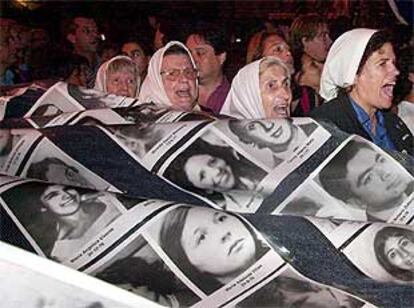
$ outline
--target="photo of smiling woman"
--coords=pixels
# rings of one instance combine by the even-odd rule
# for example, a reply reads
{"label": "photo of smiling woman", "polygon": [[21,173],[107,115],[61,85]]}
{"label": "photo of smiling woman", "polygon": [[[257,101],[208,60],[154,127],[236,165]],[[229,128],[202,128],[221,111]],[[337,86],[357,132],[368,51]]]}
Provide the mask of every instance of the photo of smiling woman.
{"label": "photo of smiling woman", "polygon": [[272,169],[276,167],[282,162],[292,156],[299,147],[304,145],[305,141],[312,132],[316,130],[318,124],[312,123],[308,123],[300,125],[294,124],[292,118],[281,118],[279,119],[253,120],[229,120],[228,125],[230,130],[243,144],[252,146],[260,149],[264,149],[271,152],[273,161],[271,165]]}
{"label": "photo of smiling woman", "polygon": [[388,273],[399,280],[414,283],[414,232],[411,230],[398,227],[388,226],[378,231],[374,238],[374,249],[377,260]]}
{"label": "photo of smiling woman", "polygon": [[161,248],[189,279],[207,294],[211,293],[228,283],[246,270],[264,255],[269,249],[257,236],[252,228],[244,221],[234,214],[206,208],[198,207],[182,206],[174,209],[167,213],[163,220],[159,238]]}
{"label": "photo of smiling woman", "polygon": [[255,165],[238,153],[237,154],[228,147],[216,146],[202,140],[198,139],[186,150],[179,155],[164,172],[163,176],[185,189],[200,195],[210,200],[223,209],[241,212],[254,212],[255,208],[260,205],[263,199],[262,192],[263,189],[260,183],[267,174],[264,170]]}
{"label": "photo of smiling woman", "polygon": [[[56,260],[61,261],[73,254],[84,245],[121,214],[114,204],[116,197],[110,194],[101,192],[95,192],[58,185],[47,185],[35,183],[27,183],[13,188],[0,195],[16,217],[46,255]],[[31,203],[27,204],[27,195],[31,195]]]}

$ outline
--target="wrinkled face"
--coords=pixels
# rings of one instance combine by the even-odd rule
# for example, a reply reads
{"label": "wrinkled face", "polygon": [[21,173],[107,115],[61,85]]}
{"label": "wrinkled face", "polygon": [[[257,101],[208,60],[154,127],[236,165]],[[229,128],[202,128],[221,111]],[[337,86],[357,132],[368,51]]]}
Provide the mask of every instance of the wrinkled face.
{"label": "wrinkled face", "polygon": [[41,197],[41,201],[50,211],[59,216],[64,216],[71,215],[77,212],[80,208],[80,196],[76,190],[72,189],[65,189],[65,187],[58,185],[48,186],[44,192]]}
{"label": "wrinkled face", "polygon": [[148,63],[148,59],[140,45],[137,45],[139,44],[133,42],[129,42],[124,44],[121,49],[122,53],[123,54],[130,57],[136,64],[139,70],[140,74],[146,70]]}
{"label": "wrinkled face", "polygon": [[292,55],[289,46],[283,38],[277,35],[272,35],[267,37],[263,43],[263,50],[262,57],[271,56],[278,58],[284,62],[288,67],[291,73],[293,73],[294,69],[293,63],[294,64]]}
{"label": "wrinkled face", "polygon": [[271,148],[273,152],[282,152],[286,150],[296,135],[296,130],[294,126],[288,120],[284,119],[279,119],[276,121],[268,121],[256,120],[247,122],[244,128],[245,132],[249,137],[252,142],[260,147],[266,147]]}
{"label": "wrinkled face", "polygon": [[[161,68],[161,72],[164,88],[169,99],[172,104],[172,108],[177,110],[190,111],[192,110],[196,102],[197,94],[196,74],[186,72],[194,72],[194,68],[189,57],[189,56],[181,54],[173,54],[164,56]],[[180,71],[177,77],[173,72],[178,70]]]}
{"label": "wrinkled face", "polygon": [[222,192],[230,190],[235,186],[235,178],[231,167],[222,159],[206,154],[201,155],[196,155],[189,158],[184,166],[184,170],[189,180],[195,187],[203,189],[210,189],[216,191]]}
{"label": "wrinkled face", "polygon": [[213,47],[209,44],[201,37],[198,35],[191,34],[186,41],[186,45],[191,52],[197,66],[199,73],[200,85],[204,85],[206,81],[213,80],[217,77],[221,75],[222,69],[223,64],[226,58],[226,53],[216,55]]}
{"label": "wrinkled face", "polygon": [[99,40],[98,30],[95,20],[81,17],[77,17],[79,18],[75,18],[74,22],[77,26],[76,30],[74,34],[70,34],[70,41],[74,44],[75,48],[89,52],[96,52],[98,46]]}
{"label": "wrinkled face", "polygon": [[401,173],[391,160],[382,154],[366,148],[361,148],[351,160],[347,163],[346,168],[347,172],[346,179],[350,186],[350,189],[357,198],[368,206],[369,210],[378,211],[397,206],[400,198],[404,196],[404,192],[407,188],[409,184],[409,178]]}
{"label": "wrinkled face", "polygon": [[199,271],[208,273],[221,277],[237,274],[248,268],[255,260],[255,256],[256,250],[254,238],[245,225],[237,218],[220,211],[213,210],[194,207],[189,210],[181,237],[181,244],[191,264],[196,267]]}
{"label": "wrinkled face", "polygon": [[326,58],[330,47],[332,43],[332,41],[329,35],[329,30],[326,24],[320,25],[320,26],[316,35],[313,39],[302,38],[303,48],[304,46],[304,52],[319,62],[323,62]]}
{"label": "wrinkled face", "polygon": [[406,270],[414,272],[414,242],[406,236],[401,235],[397,236],[392,236],[386,239],[384,247],[384,252],[389,262],[396,267],[402,270]]}
{"label": "wrinkled face", "polygon": [[137,77],[131,72],[127,70],[121,70],[107,75],[106,88],[107,86],[107,92],[113,94],[121,96],[135,97],[136,95],[138,85],[137,82]]}
{"label": "wrinkled face", "polygon": [[278,65],[272,65],[267,68],[259,77],[261,97],[266,118],[284,118],[290,116],[290,106],[292,98],[292,95],[290,87],[290,77],[284,69]]}
{"label": "wrinkled face", "polygon": [[48,165],[48,168],[46,172],[46,177],[48,181],[52,181],[58,183],[77,186],[83,186],[88,187],[89,185],[87,181],[83,176],[79,174],[78,170],[69,167],[62,164],[52,164],[54,163]]}
{"label": "wrinkled face", "polygon": [[355,84],[351,92],[351,96],[367,111],[371,110],[384,109],[390,108],[392,104],[393,92],[397,77],[399,73],[395,65],[396,60],[392,45],[389,43],[385,43],[380,49],[371,54],[364,65],[359,75],[356,76],[355,80]]}

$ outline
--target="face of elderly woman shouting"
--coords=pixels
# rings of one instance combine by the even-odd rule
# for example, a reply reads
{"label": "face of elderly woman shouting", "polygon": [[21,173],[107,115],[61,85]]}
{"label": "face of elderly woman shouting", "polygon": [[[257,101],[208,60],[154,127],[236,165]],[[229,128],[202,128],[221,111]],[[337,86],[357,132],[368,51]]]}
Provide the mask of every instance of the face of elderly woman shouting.
{"label": "face of elderly woman shouting", "polygon": [[270,56],[255,61],[247,65],[240,70],[233,80],[231,88],[221,111],[222,114],[240,119],[284,118],[290,117],[290,107],[292,99],[292,95],[290,87],[290,70],[284,62],[277,58]]}

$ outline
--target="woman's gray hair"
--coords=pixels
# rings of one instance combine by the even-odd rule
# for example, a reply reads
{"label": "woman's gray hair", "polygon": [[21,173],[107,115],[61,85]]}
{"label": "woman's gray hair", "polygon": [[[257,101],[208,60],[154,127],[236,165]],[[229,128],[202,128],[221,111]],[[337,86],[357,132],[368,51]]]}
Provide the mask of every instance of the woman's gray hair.
{"label": "woman's gray hair", "polygon": [[276,57],[272,56],[268,56],[261,59],[263,60],[260,61],[259,70],[259,76],[263,74],[267,69],[273,66],[278,66],[282,68],[285,72],[286,75],[289,79],[290,81],[290,71],[286,64],[283,61]]}

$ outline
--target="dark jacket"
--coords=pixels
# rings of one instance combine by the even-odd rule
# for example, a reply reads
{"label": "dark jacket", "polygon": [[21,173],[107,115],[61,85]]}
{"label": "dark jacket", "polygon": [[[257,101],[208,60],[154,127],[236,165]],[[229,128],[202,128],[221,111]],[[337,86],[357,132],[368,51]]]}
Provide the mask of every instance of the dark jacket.
{"label": "dark jacket", "polygon": [[[353,108],[350,100],[348,96],[343,94],[336,98],[320,106],[312,111],[310,115],[313,118],[317,120],[322,119],[328,120],[332,122],[341,130],[350,134],[356,134],[363,137],[368,140],[373,141],[369,135],[364,129],[362,125],[358,120],[357,115]],[[391,140],[399,152],[405,152],[411,155],[414,155],[414,139],[408,128],[398,116],[390,111],[383,111],[386,130]]]}

